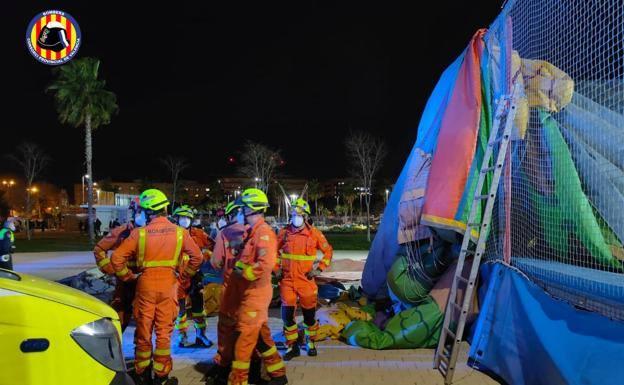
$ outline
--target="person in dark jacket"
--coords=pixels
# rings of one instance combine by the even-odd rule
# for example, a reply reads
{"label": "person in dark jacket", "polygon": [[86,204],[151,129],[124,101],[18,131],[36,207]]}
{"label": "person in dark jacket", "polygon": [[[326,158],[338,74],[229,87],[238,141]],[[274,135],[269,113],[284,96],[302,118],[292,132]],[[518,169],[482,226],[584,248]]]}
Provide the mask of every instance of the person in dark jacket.
{"label": "person in dark jacket", "polygon": [[13,218],[8,218],[4,223],[3,227],[0,231],[0,268],[11,270],[13,270],[12,255],[14,248],[14,238],[15,224]]}

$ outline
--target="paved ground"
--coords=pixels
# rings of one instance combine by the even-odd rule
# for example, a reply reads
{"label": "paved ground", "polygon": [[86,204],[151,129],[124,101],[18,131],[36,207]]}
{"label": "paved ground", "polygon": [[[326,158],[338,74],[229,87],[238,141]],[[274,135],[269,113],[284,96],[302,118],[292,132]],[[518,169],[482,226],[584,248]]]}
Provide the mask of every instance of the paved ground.
{"label": "paved ground", "polygon": [[[432,367],[433,350],[429,349],[376,351],[353,347],[337,341],[329,341],[318,344],[319,356],[312,358],[304,356],[287,363],[287,372],[291,385],[314,385],[318,384],[345,385],[443,385],[443,379]],[[63,253],[26,253],[16,254],[14,258],[16,271],[32,274],[55,280],[79,273],[94,266],[91,252],[65,252]],[[203,384],[203,373],[210,364],[216,350],[214,346],[209,349],[180,349],[174,346],[174,370],[172,374],[178,377],[181,385]],[[456,384],[467,385],[488,385],[497,383],[484,375],[462,364],[457,366]],[[335,256],[336,260],[345,259],[362,260],[367,256],[365,251],[337,251]],[[132,354],[133,327],[129,327],[124,334],[124,354],[130,358]],[[216,341],[216,319],[212,317],[209,321],[209,337]],[[270,320],[270,327],[277,333],[281,328],[281,321],[274,316]],[[458,362],[466,362],[465,352]]]}

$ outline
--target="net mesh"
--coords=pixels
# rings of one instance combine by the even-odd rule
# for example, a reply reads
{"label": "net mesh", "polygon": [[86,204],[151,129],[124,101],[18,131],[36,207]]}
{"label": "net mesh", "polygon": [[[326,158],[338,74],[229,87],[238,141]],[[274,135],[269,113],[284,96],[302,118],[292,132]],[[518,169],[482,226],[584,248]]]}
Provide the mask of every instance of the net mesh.
{"label": "net mesh", "polygon": [[612,0],[518,0],[508,2],[489,30],[486,43],[493,99],[509,93],[514,84],[521,84],[523,92],[517,98],[518,112],[514,120],[514,139],[510,144],[506,168],[500,181],[486,249],[486,259],[502,259],[516,267],[554,296],[568,301],[577,306],[599,312],[609,317],[624,320],[624,248],[624,93],[624,2]]}

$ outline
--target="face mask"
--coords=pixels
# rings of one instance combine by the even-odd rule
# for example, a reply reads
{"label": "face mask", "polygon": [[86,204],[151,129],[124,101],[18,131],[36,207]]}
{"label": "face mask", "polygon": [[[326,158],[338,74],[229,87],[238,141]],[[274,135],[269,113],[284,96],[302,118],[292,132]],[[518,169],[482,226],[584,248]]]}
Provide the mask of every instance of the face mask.
{"label": "face mask", "polygon": [[201,226],[201,220],[199,219],[195,219],[192,224],[197,227]]}
{"label": "face mask", "polygon": [[220,229],[221,229],[227,225],[227,221],[223,218],[220,218],[217,223],[217,227]]}
{"label": "face mask", "polygon": [[144,210],[135,215],[135,225],[141,227],[145,226],[145,225],[147,221]]}
{"label": "face mask", "polygon": [[180,217],[178,221],[179,226],[183,227],[183,228],[187,229],[189,228],[191,223],[191,219],[187,217]]}
{"label": "face mask", "polygon": [[304,218],[302,216],[298,215],[293,215],[291,218],[291,222],[293,225],[294,226],[298,228],[303,226],[304,222]]}
{"label": "face mask", "polygon": [[8,229],[12,231],[15,231],[16,229],[15,224],[12,222],[10,222],[8,226]]}
{"label": "face mask", "polygon": [[245,223],[245,216],[242,210],[241,211],[240,210],[236,216],[236,220],[238,224],[244,225]]}

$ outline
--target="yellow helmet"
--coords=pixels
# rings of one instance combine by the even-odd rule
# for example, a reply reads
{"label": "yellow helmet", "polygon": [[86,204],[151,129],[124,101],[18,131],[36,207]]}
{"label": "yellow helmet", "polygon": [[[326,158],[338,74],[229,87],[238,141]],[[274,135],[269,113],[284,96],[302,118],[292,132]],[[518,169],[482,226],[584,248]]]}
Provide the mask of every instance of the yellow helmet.
{"label": "yellow helmet", "polygon": [[228,203],[224,211],[225,215],[230,215],[235,209],[240,208],[240,204],[239,206],[235,201],[232,201]]}
{"label": "yellow helmet", "polygon": [[265,211],[269,206],[268,199],[266,195],[262,190],[255,188],[249,188],[244,190],[240,197],[235,201],[240,207],[245,206],[255,211]]}
{"label": "yellow helmet", "polygon": [[299,213],[302,211],[309,215],[311,214],[310,206],[308,202],[302,198],[298,198],[291,203],[291,207]]}
{"label": "yellow helmet", "polygon": [[196,211],[189,206],[187,205],[181,205],[174,210],[172,215],[175,216],[182,216],[192,218],[190,219],[194,218],[194,212]]}
{"label": "yellow helmet", "polygon": [[158,211],[165,209],[169,204],[168,198],[166,196],[163,192],[157,189],[148,189],[141,193],[139,199],[140,203],[140,207],[147,210]]}

